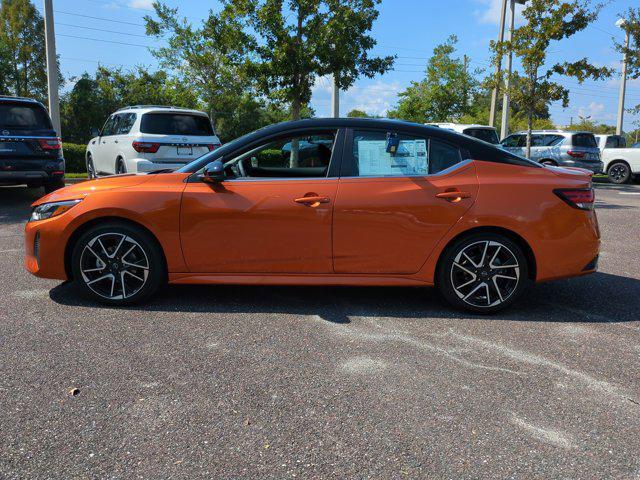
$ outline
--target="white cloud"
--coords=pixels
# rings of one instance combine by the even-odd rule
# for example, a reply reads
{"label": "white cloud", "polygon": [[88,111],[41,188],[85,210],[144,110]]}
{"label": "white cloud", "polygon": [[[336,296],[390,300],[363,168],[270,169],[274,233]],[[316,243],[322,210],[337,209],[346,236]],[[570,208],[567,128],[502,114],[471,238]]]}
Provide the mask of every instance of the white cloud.
{"label": "white cloud", "polygon": [[137,9],[149,10],[153,10],[153,6],[152,5],[154,0],[129,0],[128,5],[129,7]]}
{"label": "white cloud", "polygon": [[[481,24],[499,25],[503,0],[476,0],[476,2],[482,5],[482,8],[476,9],[475,14]],[[524,7],[523,5],[516,4],[515,11],[516,11],[515,22],[517,26],[523,22],[523,18],[521,13]],[[507,2],[507,15],[505,21],[505,25],[509,26],[509,5]]]}
{"label": "white cloud", "polygon": [[[364,111],[370,115],[385,116],[389,110],[393,108],[397,102],[397,98],[398,94],[402,89],[398,82],[394,82],[390,83],[379,80],[374,83],[362,86],[354,85],[346,91],[342,91],[340,95],[340,104],[341,116],[345,116],[350,111],[355,109]],[[330,77],[321,77],[317,79],[312,91],[312,104],[318,116],[328,116],[331,112],[331,103],[332,85]]]}
{"label": "white cloud", "polygon": [[582,106],[578,108],[578,116],[585,118],[590,117],[590,120],[594,121],[599,120],[608,120],[611,114],[602,115],[606,108],[604,103],[600,103],[593,101],[587,106]]}

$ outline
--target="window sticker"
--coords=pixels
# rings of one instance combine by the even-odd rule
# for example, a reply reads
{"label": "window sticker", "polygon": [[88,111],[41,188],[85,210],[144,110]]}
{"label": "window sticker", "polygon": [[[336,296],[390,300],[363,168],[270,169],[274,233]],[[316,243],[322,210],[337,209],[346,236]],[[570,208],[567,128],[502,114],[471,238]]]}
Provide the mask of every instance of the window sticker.
{"label": "window sticker", "polygon": [[386,152],[387,142],[384,140],[357,140],[357,146],[358,150],[359,176],[373,176],[428,175],[427,154],[427,147],[425,139],[416,139],[414,140],[401,140],[396,153],[394,156]]}

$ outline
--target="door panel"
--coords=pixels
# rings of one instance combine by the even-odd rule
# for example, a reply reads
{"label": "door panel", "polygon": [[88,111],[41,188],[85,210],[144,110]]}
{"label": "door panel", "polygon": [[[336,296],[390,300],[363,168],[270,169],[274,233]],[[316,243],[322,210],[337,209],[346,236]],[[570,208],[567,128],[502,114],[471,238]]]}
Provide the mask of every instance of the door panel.
{"label": "door panel", "polygon": [[[407,177],[381,178],[354,177],[340,179],[334,210],[334,268],[336,273],[375,274],[412,274],[418,272],[437,243],[471,206],[476,198],[478,185],[474,162],[465,162],[438,175]],[[466,198],[456,198],[452,191],[464,192]]]}
{"label": "door panel", "polygon": [[[181,214],[181,238],[183,251],[189,271],[201,273],[333,273],[331,236],[333,204],[337,188],[337,179],[316,178],[318,179],[231,180],[216,186],[198,182],[188,184],[183,195]],[[320,197],[306,203],[301,197]]]}

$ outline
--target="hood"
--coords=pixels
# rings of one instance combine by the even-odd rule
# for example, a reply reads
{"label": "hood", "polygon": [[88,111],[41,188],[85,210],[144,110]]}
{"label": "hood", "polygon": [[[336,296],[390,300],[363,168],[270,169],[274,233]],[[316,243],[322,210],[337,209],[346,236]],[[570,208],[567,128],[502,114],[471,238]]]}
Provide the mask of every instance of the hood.
{"label": "hood", "polygon": [[87,195],[94,192],[122,188],[134,187],[150,180],[152,176],[144,174],[139,175],[135,174],[127,174],[123,175],[119,175],[81,182],[67,186],[42,197],[31,205],[36,206],[40,204],[57,201],[61,201],[82,198]]}

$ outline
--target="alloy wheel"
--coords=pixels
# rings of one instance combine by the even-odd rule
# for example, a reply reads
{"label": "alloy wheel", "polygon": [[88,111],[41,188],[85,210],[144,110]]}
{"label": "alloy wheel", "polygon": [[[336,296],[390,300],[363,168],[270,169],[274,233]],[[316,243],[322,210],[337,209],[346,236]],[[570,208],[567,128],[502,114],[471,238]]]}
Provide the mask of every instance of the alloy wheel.
{"label": "alloy wheel", "polygon": [[621,163],[617,163],[610,168],[608,175],[611,180],[615,183],[620,184],[624,183],[628,180],[630,172],[627,166]]}
{"label": "alloy wheel", "polygon": [[82,251],[80,258],[80,271],[87,287],[100,297],[111,300],[120,300],[130,298],[139,292],[145,285],[149,276],[149,259],[143,247],[135,240],[126,234],[118,233],[105,233],[93,237],[86,245]]}
{"label": "alloy wheel", "polygon": [[486,240],[473,243],[465,247],[456,255],[452,264],[450,274],[451,284],[455,293],[463,302],[474,307],[481,308],[494,307],[503,303],[515,292],[520,280],[520,273],[521,267],[514,253],[506,246],[498,241]]}

